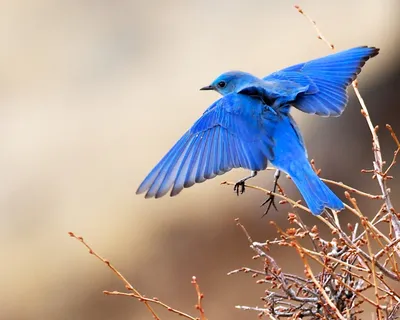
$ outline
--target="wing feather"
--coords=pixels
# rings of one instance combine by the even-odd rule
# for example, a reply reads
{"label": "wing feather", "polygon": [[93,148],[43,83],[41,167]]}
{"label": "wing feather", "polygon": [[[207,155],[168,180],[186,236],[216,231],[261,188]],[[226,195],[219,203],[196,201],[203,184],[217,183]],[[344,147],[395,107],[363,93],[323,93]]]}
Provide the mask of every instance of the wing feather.
{"label": "wing feather", "polygon": [[[347,88],[360,72],[366,61],[380,53],[378,48],[362,46],[343,51],[317,59],[295,65],[273,73],[264,78],[265,81],[283,80],[292,81],[304,86],[309,85],[308,89],[297,95],[295,100],[291,104],[298,109],[304,112],[324,116],[339,116],[344,110],[348,101]],[[282,91],[284,91],[284,83],[282,85]]]}
{"label": "wing feather", "polygon": [[162,197],[171,189],[171,197],[179,194],[183,189],[229,171],[233,168],[241,167],[255,171],[265,169],[267,165],[268,158],[272,156],[271,152],[273,144],[272,134],[278,120],[277,115],[266,114],[266,110],[260,100],[242,94],[232,93],[215,102],[192,127],[184,135],[161,160],[149,174],[138,188],[137,193],[146,193],[145,198]]}

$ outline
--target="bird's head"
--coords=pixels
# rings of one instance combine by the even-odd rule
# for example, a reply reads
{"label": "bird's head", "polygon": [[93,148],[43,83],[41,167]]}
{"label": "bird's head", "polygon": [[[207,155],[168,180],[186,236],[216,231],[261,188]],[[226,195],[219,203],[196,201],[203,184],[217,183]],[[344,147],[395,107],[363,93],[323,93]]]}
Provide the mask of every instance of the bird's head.
{"label": "bird's head", "polygon": [[214,90],[218,92],[223,96],[234,92],[238,92],[242,88],[250,83],[258,80],[258,78],[248,73],[243,72],[239,71],[231,71],[222,74],[215,79],[211,84],[200,89],[201,90]]}

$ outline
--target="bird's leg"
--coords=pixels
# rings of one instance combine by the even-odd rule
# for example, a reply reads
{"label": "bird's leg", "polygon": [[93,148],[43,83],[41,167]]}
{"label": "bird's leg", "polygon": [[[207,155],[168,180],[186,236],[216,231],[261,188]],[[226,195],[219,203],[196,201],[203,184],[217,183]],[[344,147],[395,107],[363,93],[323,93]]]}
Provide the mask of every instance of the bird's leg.
{"label": "bird's leg", "polygon": [[[268,213],[272,205],[274,207],[277,212],[278,210],[275,204],[275,196],[272,194],[268,195],[270,196],[260,205],[262,206],[266,205],[268,202],[268,206],[266,212],[262,215],[264,216]],[[280,171],[279,169],[275,171],[274,178],[274,182],[273,189],[273,193],[275,193],[278,185],[278,180],[280,176]]]}
{"label": "bird's leg", "polygon": [[248,176],[244,178],[237,181],[234,187],[234,190],[237,194],[239,197],[239,191],[241,195],[242,194],[243,194],[245,190],[245,181],[256,176],[258,172],[256,171],[251,171],[251,174]]}

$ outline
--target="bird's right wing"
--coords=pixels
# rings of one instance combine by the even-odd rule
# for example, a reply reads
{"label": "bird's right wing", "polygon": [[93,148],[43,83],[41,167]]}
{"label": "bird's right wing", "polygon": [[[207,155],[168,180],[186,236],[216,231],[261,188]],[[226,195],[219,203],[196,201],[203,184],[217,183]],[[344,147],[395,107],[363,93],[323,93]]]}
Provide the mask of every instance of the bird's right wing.
{"label": "bird's right wing", "polygon": [[222,174],[234,168],[242,167],[252,170],[261,170],[266,168],[268,159],[272,158],[273,136],[273,129],[278,120],[278,115],[265,109],[265,105],[259,100],[245,95],[233,93],[218,100],[206,111],[161,160],[149,174],[138,188],[137,193],[146,192],[145,198],[164,196],[172,187],[171,196],[176,195],[185,188]]}
{"label": "bird's right wing", "polygon": [[309,86],[307,90],[299,94],[291,104],[298,109],[304,112],[324,116],[339,116],[343,111],[348,101],[347,88],[360,72],[362,67],[367,60],[375,56],[379,53],[379,49],[372,47],[358,47],[332,54],[324,57],[295,65],[273,73],[264,78],[265,81],[272,82],[291,81],[303,86]]}

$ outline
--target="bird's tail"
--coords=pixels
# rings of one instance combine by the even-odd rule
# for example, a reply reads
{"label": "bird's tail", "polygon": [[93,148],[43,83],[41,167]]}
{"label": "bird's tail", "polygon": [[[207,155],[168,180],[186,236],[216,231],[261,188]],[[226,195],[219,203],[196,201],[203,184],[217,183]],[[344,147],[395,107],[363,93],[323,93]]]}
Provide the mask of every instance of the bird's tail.
{"label": "bird's tail", "polygon": [[309,208],[313,215],[319,215],[323,212],[324,208],[328,208],[336,210],[340,210],[344,209],[344,204],[327,186],[317,175],[313,170],[308,162],[308,161],[301,166],[296,166],[294,172],[289,173],[293,181],[296,185],[306,202]]}

